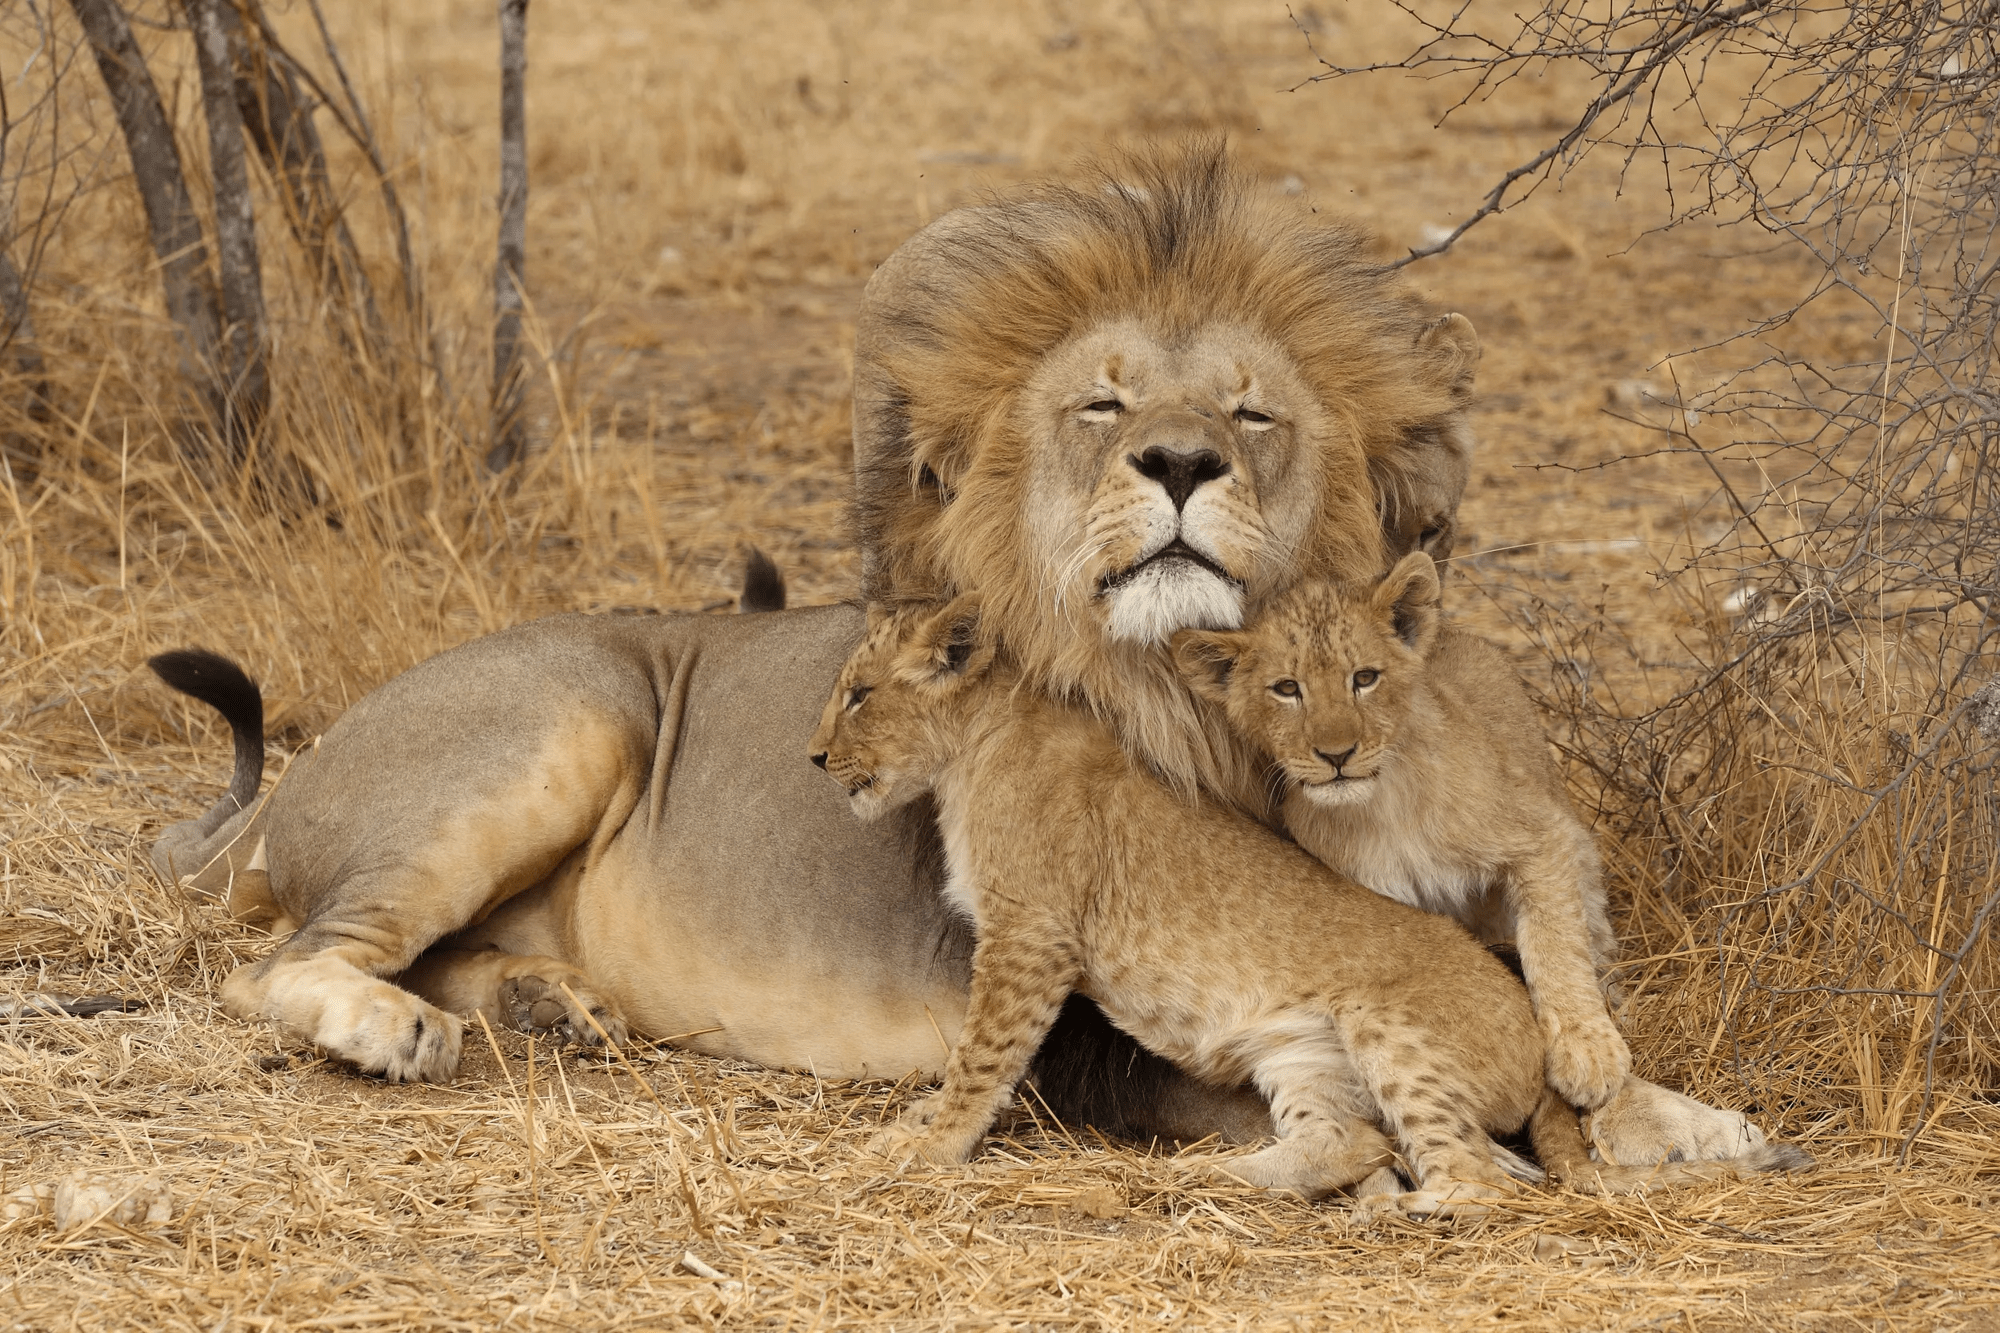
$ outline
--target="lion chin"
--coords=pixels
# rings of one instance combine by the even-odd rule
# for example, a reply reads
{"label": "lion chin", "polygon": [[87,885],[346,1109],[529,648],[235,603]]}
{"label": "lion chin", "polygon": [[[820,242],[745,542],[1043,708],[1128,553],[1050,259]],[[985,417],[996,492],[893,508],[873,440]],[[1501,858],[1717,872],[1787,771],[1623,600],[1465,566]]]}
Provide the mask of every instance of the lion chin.
{"label": "lion chin", "polygon": [[1243,621],[1243,592],[1237,584],[1197,561],[1172,555],[1152,558],[1109,583],[1103,594],[1108,606],[1108,631],[1111,639],[1143,645],[1162,645],[1183,629],[1227,630],[1239,628]]}

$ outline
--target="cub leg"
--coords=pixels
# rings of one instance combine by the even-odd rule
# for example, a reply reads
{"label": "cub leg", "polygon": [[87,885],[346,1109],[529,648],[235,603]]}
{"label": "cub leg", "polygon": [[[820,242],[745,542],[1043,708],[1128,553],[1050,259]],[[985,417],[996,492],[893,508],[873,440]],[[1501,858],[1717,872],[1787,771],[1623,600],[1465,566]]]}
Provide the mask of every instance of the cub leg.
{"label": "cub leg", "polygon": [[1514,908],[1516,941],[1529,995],[1546,1044],[1546,1078],[1573,1104],[1590,1111],[1607,1104],[1623,1085],[1630,1066],[1630,1051],[1607,1008],[1593,955],[1595,927],[1588,905],[1602,902],[1599,860],[1585,833],[1579,829],[1570,837],[1550,837],[1538,853],[1517,867],[1507,894]]}
{"label": "cub leg", "polygon": [[580,969],[554,957],[510,953],[500,949],[457,949],[440,946],[428,950],[397,982],[441,1009],[458,1014],[484,1013],[491,1022],[522,1032],[551,1032],[565,1042],[589,1046],[602,1045],[607,1035],[613,1045],[624,1045],[629,1027],[613,1001],[593,989]]}
{"label": "cub leg", "polygon": [[941,1090],[913,1106],[869,1143],[869,1152],[890,1157],[899,1167],[914,1159],[940,1165],[966,1162],[1016,1085],[1052,1025],[1079,972],[1068,942],[1031,928],[1009,930],[1005,924],[989,923],[975,949],[968,1010],[959,1037],[949,1057]]}
{"label": "cub leg", "polygon": [[1542,1052],[1526,1005],[1511,1020],[1504,1005],[1492,1012],[1490,1026],[1479,1035],[1483,1049],[1469,1052],[1462,1043],[1441,1040],[1434,1017],[1413,1013],[1356,1011],[1348,1016],[1353,1063],[1389,1131],[1399,1142],[1409,1172],[1420,1189],[1398,1202],[1408,1212],[1452,1211],[1458,1201],[1509,1195],[1517,1192],[1517,1182],[1497,1159],[1488,1129],[1511,1130],[1524,1123],[1540,1101]]}
{"label": "cub leg", "polygon": [[1376,1106],[1338,1034],[1331,1029],[1301,1033],[1296,1022],[1282,1022],[1250,1057],[1253,1082],[1268,1098],[1277,1142],[1243,1157],[1211,1159],[1200,1165],[1211,1176],[1314,1198],[1366,1179],[1395,1160],[1394,1146],[1376,1125]]}

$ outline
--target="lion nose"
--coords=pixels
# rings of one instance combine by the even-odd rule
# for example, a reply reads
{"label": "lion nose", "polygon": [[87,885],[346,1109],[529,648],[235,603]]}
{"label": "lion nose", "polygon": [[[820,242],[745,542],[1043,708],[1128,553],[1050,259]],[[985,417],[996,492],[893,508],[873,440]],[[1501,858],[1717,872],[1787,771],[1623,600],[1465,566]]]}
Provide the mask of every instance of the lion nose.
{"label": "lion nose", "polygon": [[1143,476],[1160,483],[1178,512],[1183,507],[1195,489],[1202,484],[1225,475],[1230,469],[1217,451],[1206,448],[1181,450],[1153,444],[1129,462]]}
{"label": "lion nose", "polygon": [[1336,774],[1340,773],[1345,763],[1349,761],[1354,756],[1357,746],[1351,746],[1346,749],[1337,753],[1332,753],[1322,750],[1315,750],[1315,754],[1330,766]]}
{"label": "lion nose", "polygon": [[815,765],[824,770],[827,766],[829,755],[825,750],[820,752],[814,753],[810,756],[811,760]]}

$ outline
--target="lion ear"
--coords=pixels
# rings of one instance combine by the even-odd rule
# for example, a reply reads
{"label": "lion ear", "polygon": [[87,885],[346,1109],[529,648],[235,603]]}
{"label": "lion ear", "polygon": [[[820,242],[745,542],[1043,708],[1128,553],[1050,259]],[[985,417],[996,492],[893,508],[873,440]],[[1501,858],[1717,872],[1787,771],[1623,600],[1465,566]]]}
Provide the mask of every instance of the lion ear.
{"label": "lion ear", "polygon": [[978,592],[968,592],[948,603],[923,629],[921,640],[938,676],[947,675],[970,679],[982,674],[993,660],[996,646],[981,633],[982,598]]}
{"label": "lion ear", "polygon": [[1244,643],[1238,634],[1184,629],[1173,637],[1171,648],[1178,671],[1196,693],[1217,703],[1226,703],[1232,674],[1244,649]]}
{"label": "lion ear", "polygon": [[1440,616],[1441,587],[1434,562],[1426,552],[1416,551],[1402,558],[1377,585],[1371,600],[1374,611],[1391,623],[1398,638],[1421,657],[1427,655],[1436,635]]}
{"label": "lion ear", "polygon": [[1455,399],[1469,399],[1472,393],[1476,368],[1481,356],[1480,340],[1471,322],[1464,314],[1453,312],[1433,321],[1420,331],[1416,340],[1419,353],[1431,362],[1440,381]]}

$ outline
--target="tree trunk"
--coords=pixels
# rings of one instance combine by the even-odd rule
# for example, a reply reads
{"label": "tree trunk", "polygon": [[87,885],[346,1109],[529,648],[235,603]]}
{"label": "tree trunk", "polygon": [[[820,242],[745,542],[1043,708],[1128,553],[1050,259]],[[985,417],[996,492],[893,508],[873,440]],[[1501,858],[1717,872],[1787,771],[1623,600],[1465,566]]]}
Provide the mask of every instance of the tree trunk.
{"label": "tree trunk", "polygon": [[36,341],[25,284],[4,245],[11,237],[0,231],[0,348],[8,352],[27,390],[26,416],[33,422],[46,422],[50,417],[45,363]]}
{"label": "tree trunk", "polygon": [[189,0],[210,150],[210,164],[214,196],[226,373],[224,382],[229,446],[237,461],[245,459],[269,405],[268,334],[253,210],[244,158],[243,129],[236,99],[236,83],[229,38],[222,12],[230,0]]}
{"label": "tree trunk", "polygon": [[114,107],[147,217],[152,246],[160,261],[167,311],[182,334],[185,378],[201,387],[213,422],[227,430],[228,410],[216,380],[220,316],[208,268],[205,243],[171,129],[153,81],[134,40],[128,18],[116,0],[68,0],[91,46]]}
{"label": "tree trunk", "polygon": [[219,5],[221,23],[228,37],[236,105],[244,129],[280,191],[288,227],[313,266],[320,287],[361,324],[365,342],[379,345],[382,334],[380,315],[360,255],[330,181],[323,146],[291,58],[277,43],[259,11],[256,0],[240,0],[250,21],[247,25],[233,4]]}
{"label": "tree trunk", "polygon": [[525,26],[528,0],[498,0],[501,37],[501,160],[500,217],[495,278],[494,391],[492,417],[492,441],[486,461],[488,472],[501,472],[521,457],[525,446],[522,404],[524,386],[520,345],[524,292],[525,231],[528,184],[525,139]]}

